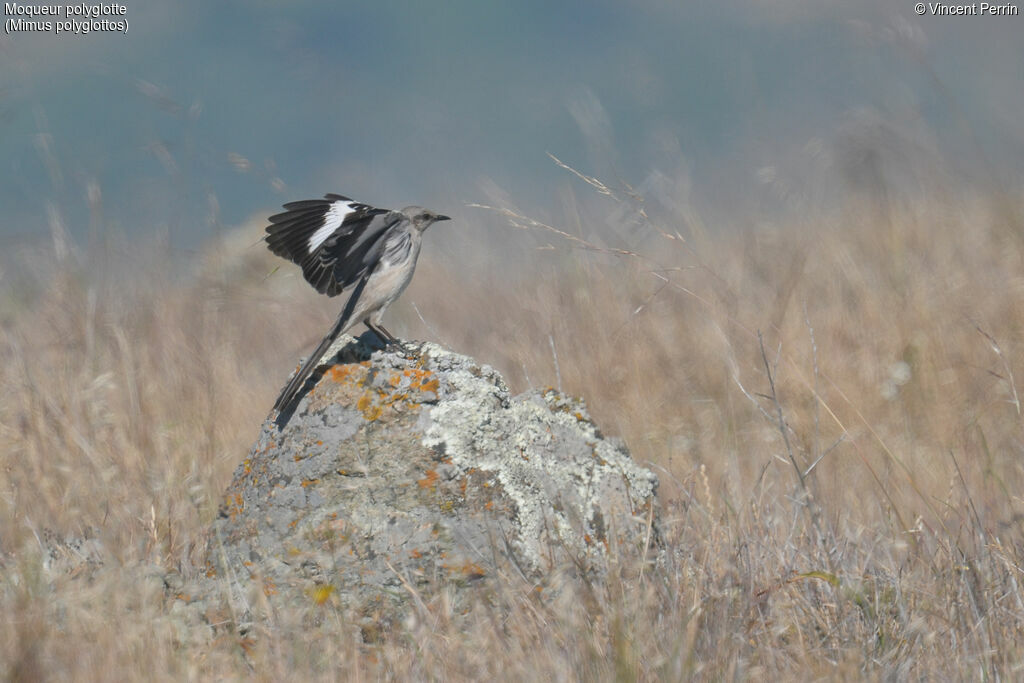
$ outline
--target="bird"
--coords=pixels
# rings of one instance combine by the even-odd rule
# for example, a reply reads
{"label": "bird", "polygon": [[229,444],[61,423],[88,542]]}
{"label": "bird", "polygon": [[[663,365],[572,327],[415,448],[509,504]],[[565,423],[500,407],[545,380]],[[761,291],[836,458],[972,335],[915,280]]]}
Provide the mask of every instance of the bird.
{"label": "bird", "polygon": [[287,384],[275,402],[274,409],[280,414],[289,406],[328,349],[338,337],[358,322],[362,322],[388,346],[402,344],[381,325],[383,313],[402,293],[411,281],[420,251],[423,232],[435,222],[450,220],[448,216],[417,206],[409,206],[399,211],[377,208],[342,195],[329,193],[322,199],[294,201],[283,205],[285,211],[270,217],[264,238],[270,251],[300,266],[304,277],[319,293],[334,297],[349,291],[347,302],[332,328]]}

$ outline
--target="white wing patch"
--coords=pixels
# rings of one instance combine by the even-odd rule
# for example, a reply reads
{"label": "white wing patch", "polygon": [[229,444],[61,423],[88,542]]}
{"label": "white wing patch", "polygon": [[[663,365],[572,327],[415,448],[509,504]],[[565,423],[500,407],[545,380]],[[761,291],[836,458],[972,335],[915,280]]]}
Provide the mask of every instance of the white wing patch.
{"label": "white wing patch", "polygon": [[348,215],[355,212],[355,203],[344,202],[339,200],[332,203],[325,214],[323,225],[310,236],[308,243],[310,254],[317,249],[341,226]]}

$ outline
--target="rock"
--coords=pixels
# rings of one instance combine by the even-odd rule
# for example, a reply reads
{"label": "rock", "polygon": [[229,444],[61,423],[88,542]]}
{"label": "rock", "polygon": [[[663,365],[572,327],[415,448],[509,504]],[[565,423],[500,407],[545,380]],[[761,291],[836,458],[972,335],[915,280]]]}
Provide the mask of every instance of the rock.
{"label": "rock", "polygon": [[265,422],[255,445],[236,471],[210,536],[208,576],[232,577],[243,594],[245,584],[255,582],[266,596],[346,608],[366,628],[401,617],[413,601],[421,604],[444,588],[456,611],[468,609],[473,593],[502,577],[519,578],[531,586],[550,586],[554,575],[601,577],[610,557],[625,550],[641,552],[650,546],[657,481],[655,475],[632,461],[622,443],[601,436],[581,402],[550,389],[512,396],[498,372],[429,342],[412,347],[410,355],[376,350],[345,336],[324,357],[333,360],[314,373],[315,386],[304,395],[293,413]]}
{"label": "rock", "polygon": [[80,576],[78,575],[91,576],[106,563],[109,553],[99,537],[96,529],[87,526],[82,536],[62,536],[50,528],[44,528],[40,542],[42,553],[42,568],[51,578],[61,575]]}

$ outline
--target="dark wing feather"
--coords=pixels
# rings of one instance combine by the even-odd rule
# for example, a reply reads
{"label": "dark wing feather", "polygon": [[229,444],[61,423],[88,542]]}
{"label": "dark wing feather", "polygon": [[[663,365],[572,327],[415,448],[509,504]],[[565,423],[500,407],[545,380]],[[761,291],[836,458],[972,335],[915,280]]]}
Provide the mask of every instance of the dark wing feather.
{"label": "dark wing feather", "polygon": [[321,268],[328,273],[328,290],[323,293],[333,296],[330,291],[336,287],[338,293],[351,286],[363,277],[375,262],[375,256],[379,251],[387,231],[405,217],[392,211],[359,219],[349,230],[337,232],[327,239],[318,252],[318,263],[311,265],[311,271],[316,268]]}
{"label": "dark wing feather", "polygon": [[356,202],[342,195],[327,194],[324,199],[295,201],[284,205],[285,211],[270,217],[265,239],[272,252],[301,266],[306,280],[320,292],[333,297],[357,281],[366,270],[366,257],[376,240],[402,215]]}

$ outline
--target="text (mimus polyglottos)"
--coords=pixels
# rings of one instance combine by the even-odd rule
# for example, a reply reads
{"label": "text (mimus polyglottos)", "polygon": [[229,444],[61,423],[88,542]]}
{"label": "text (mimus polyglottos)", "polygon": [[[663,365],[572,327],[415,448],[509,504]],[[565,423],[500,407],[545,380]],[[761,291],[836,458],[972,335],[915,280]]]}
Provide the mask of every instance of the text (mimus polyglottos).
{"label": "text (mimus polyglottos)", "polygon": [[279,412],[289,405],[335,339],[359,321],[363,323],[389,345],[399,341],[380,324],[386,308],[399,297],[411,280],[420,250],[423,231],[435,222],[450,218],[417,206],[411,206],[398,211],[375,208],[336,194],[327,194],[324,199],[296,201],[284,205],[286,211],[270,217],[265,239],[271,251],[301,266],[305,279],[321,293],[332,297],[350,290],[348,299],[334,326],[283,390],[273,407]]}

